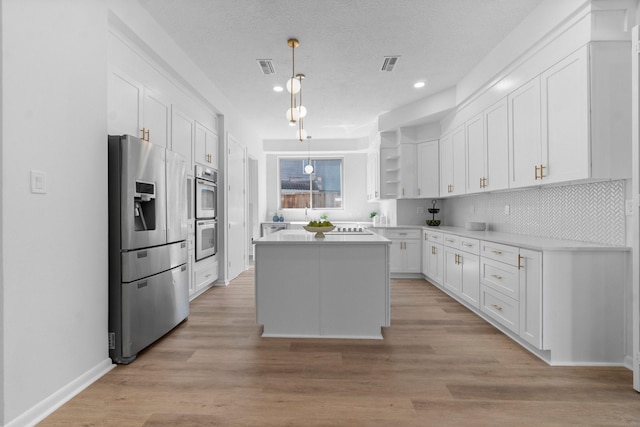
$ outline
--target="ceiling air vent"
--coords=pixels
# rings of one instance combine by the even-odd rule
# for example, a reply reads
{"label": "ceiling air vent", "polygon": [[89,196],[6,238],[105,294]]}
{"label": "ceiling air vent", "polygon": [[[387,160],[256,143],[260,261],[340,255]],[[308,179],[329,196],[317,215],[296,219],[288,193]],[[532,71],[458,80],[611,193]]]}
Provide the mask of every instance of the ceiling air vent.
{"label": "ceiling air vent", "polygon": [[263,74],[266,75],[274,74],[276,73],[275,68],[271,59],[258,59],[257,61],[260,68]]}
{"label": "ceiling air vent", "polygon": [[381,71],[385,71],[390,72],[392,71],[399,60],[400,56],[388,56],[384,58],[384,62],[382,66]]}

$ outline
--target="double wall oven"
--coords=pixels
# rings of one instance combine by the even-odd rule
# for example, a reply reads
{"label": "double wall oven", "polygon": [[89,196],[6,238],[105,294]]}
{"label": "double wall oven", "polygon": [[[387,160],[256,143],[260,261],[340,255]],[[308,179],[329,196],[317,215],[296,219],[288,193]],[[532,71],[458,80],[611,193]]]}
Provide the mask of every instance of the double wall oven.
{"label": "double wall oven", "polygon": [[214,255],[217,253],[217,171],[196,164],[195,169],[195,202],[196,230],[195,241],[196,247],[195,256],[197,262]]}

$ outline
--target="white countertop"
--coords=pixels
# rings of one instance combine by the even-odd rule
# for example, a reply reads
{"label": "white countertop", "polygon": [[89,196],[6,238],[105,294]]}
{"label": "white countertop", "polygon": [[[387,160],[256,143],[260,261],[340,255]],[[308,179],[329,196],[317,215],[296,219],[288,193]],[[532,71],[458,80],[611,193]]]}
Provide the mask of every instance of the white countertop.
{"label": "white countertop", "polygon": [[264,244],[284,243],[293,244],[360,244],[364,243],[383,244],[391,244],[390,240],[376,233],[346,234],[337,233],[331,234],[325,233],[325,238],[316,238],[314,233],[303,230],[282,230],[278,232],[269,234],[253,241],[255,245]]}
{"label": "white countertop", "polygon": [[631,251],[630,247],[603,244],[599,243],[586,242],[539,237],[492,231],[471,231],[461,227],[442,226],[436,227],[410,225],[408,226],[386,227],[375,227],[382,229],[386,228],[421,229],[437,232],[442,232],[460,236],[520,247],[521,248],[539,251]]}

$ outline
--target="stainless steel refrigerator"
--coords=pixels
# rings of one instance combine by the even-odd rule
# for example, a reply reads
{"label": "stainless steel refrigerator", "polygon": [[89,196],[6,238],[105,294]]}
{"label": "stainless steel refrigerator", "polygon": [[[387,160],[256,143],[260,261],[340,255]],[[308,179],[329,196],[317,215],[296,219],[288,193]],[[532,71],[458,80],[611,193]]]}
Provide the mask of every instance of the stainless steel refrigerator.
{"label": "stainless steel refrigerator", "polygon": [[171,330],[188,316],[189,310],[187,255],[187,220],[186,161],[182,156],[164,148],[128,135],[108,137],[108,149],[109,245],[109,352],[113,362],[126,364],[132,362],[140,351],[151,344]]}

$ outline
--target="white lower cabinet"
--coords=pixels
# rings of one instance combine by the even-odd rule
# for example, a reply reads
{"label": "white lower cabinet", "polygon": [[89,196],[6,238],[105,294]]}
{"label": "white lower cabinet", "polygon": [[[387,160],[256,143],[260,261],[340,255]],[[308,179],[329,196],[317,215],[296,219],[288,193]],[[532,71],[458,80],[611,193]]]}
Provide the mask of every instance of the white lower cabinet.
{"label": "white lower cabinet", "polygon": [[477,240],[464,238],[457,236],[444,236],[444,289],[463,299],[477,309],[479,302],[479,258],[478,253],[479,243]]}
{"label": "white lower cabinet", "polygon": [[430,282],[438,286],[443,286],[444,271],[444,258],[443,233],[429,230],[424,230],[423,253],[423,273]]}
{"label": "white lower cabinet", "polygon": [[542,303],[541,299],[542,287],[542,257],[540,252],[483,241],[481,247],[483,255],[481,259],[480,276],[482,300],[481,311],[507,328],[538,349],[542,349]]}
{"label": "white lower cabinet", "polygon": [[390,253],[390,273],[421,273],[421,265],[422,257],[421,252],[422,248],[421,239],[421,229],[386,229],[384,235],[392,241]]}
{"label": "white lower cabinet", "polygon": [[[566,248],[550,243],[550,248],[540,251],[486,241],[481,241],[445,232],[435,232],[425,229],[422,239],[425,250],[423,273],[428,280],[440,286],[444,291],[493,324],[519,343],[552,365],[625,364],[627,344],[625,336],[625,289],[628,285],[630,264],[628,248],[599,248],[587,245],[582,247],[569,243]],[[439,260],[437,252],[443,253]]]}
{"label": "white lower cabinet", "polygon": [[194,268],[194,282],[193,293],[196,294],[214,282],[218,279],[218,261],[214,257],[210,257],[195,263]]}

